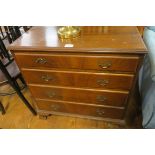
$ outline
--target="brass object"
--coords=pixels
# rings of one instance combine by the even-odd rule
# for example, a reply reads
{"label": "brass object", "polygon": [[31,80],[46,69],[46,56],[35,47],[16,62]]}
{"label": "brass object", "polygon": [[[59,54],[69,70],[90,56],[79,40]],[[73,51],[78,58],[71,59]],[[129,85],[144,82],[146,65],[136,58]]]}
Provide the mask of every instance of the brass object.
{"label": "brass object", "polygon": [[107,68],[111,67],[112,63],[110,61],[107,61],[99,63],[99,66],[103,69],[109,69]]}
{"label": "brass object", "polygon": [[37,58],[35,61],[36,63],[43,64],[47,63],[47,60],[44,58]]}
{"label": "brass object", "polygon": [[63,26],[65,27],[61,27],[57,30],[59,31],[57,32],[59,37],[63,39],[72,38],[74,38],[80,35],[80,31],[81,31],[80,27],[74,26]]}
{"label": "brass object", "polygon": [[107,100],[108,99],[104,96],[100,95],[101,96],[97,96],[96,98],[98,102],[103,102]]}
{"label": "brass object", "polygon": [[48,97],[52,98],[56,97],[56,92],[49,92],[47,93]]}
{"label": "brass object", "polygon": [[51,105],[51,109],[55,111],[59,110],[60,106],[56,104],[52,104],[54,105]]}
{"label": "brass object", "polygon": [[97,109],[96,111],[98,115],[102,116],[106,113],[101,109]]}
{"label": "brass object", "polygon": [[58,92],[52,91],[48,92],[46,94],[49,98],[62,99],[62,95],[61,97]]}
{"label": "brass object", "polygon": [[54,78],[47,75],[42,75],[41,78],[45,81],[47,82],[51,80],[54,80]]}
{"label": "brass object", "polygon": [[104,80],[97,80],[97,83],[102,86],[106,86],[109,82],[110,81],[106,80],[102,79]]}

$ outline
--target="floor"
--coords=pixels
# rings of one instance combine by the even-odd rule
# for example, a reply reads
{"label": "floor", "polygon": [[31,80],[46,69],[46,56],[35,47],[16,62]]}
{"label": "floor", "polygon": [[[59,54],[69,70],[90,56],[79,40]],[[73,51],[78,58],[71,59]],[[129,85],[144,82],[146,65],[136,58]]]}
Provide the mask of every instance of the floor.
{"label": "floor", "polygon": [[[92,120],[88,119],[84,119],[73,117],[59,116],[53,115],[47,118],[49,119],[46,120],[40,119],[39,116],[33,116],[25,106],[17,95],[12,95],[12,96],[0,98],[6,110],[6,114],[4,115],[3,116],[0,112],[0,128],[7,129],[60,129],[58,128],[65,129],[73,129],[86,128],[90,129],[95,128],[99,129],[108,128],[121,128],[117,125],[101,121]],[[25,96],[32,104],[31,96],[28,90],[27,89],[23,92]]]}

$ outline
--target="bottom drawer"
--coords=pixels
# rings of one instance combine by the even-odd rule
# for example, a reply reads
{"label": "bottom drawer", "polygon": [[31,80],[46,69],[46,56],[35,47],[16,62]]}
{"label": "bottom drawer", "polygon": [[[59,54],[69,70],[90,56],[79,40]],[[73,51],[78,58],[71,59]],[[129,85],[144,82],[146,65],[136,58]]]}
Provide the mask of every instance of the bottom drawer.
{"label": "bottom drawer", "polygon": [[122,119],[124,114],[124,109],[122,108],[115,108],[107,107],[95,106],[89,105],[77,104],[62,102],[58,101],[54,101],[42,100],[40,99],[35,101],[37,101],[37,106],[39,110],[49,111],[52,112],[52,111],[55,112],[67,113],[71,114],[87,116],[96,117],[112,118],[115,119]]}

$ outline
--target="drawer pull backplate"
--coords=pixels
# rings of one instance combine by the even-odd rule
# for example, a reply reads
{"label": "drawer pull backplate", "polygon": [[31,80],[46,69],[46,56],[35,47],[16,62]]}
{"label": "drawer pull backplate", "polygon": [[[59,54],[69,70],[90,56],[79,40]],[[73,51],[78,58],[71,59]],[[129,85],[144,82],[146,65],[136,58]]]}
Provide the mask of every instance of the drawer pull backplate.
{"label": "drawer pull backplate", "polygon": [[97,83],[101,86],[106,86],[109,82],[110,81],[106,80],[102,79],[104,80],[97,80]]}
{"label": "drawer pull backplate", "polygon": [[111,67],[112,65],[111,61],[104,61],[100,63],[99,62],[99,67],[103,69],[107,69]]}
{"label": "drawer pull backplate", "polygon": [[53,82],[54,78],[53,77],[46,75],[42,75],[41,78],[42,79],[47,82],[52,80]]}
{"label": "drawer pull backplate", "polygon": [[108,99],[104,96],[100,96],[102,95],[98,96],[97,95],[96,100],[99,102],[103,102],[107,100]]}
{"label": "drawer pull backplate", "polygon": [[50,109],[56,111],[60,109],[60,106],[56,104],[52,104],[50,107],[52,108]]}
{"label": "drawer pull backplate", "polygon": [[106,113],[102,110],[104,109],[97,109],[96,111],[99,116],[102,116]]}
{"label": "drawer pull backplate", "polygon": [[38,58],[34,61],[39,64],[43,64],[47,63],[47,60],[44,58]]}

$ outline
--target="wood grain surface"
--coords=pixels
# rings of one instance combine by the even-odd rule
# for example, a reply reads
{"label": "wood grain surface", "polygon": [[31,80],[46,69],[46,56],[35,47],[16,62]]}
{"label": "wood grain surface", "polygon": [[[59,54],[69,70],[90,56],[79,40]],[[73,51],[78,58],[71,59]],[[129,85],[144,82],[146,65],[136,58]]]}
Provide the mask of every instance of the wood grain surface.
{"label": "wood grain surface", "polygon": [[91,88],[110,89],[119,89],[128,90],[131,88],[134,76],[133,74],[121,74],[111,73],[93,72],[79,71],[59,70],[53,70],[33,69],[29,69],[23,68],[22,71],[27,83],[32,84],[41,84],[57,86],[63,86],[87,88]]}
{"label": "wood grain surface", "polygon": [[[41,50],[46,51],[48,50],[51,54],[53,50],[54,51],[58,51],[61,52],[65,51],[69,52],[70,51],[77,53],[81,52],[81,51],[102,52],[106,51],[114,53],[145,53],[147,50],[144,44],[137,28],[138,27],[128,26],[130,27],[124,26],[83,26],[85,27],[80,27],[82,28],[80,37],[72,39],[67,39],[63,40],[59,39],[57,33],[58,27],[34,27],[27,32],[21,37],[14,42],[9,48],[11,50],[18,50],[20,53],[20,50],[26,50],[28,53],[31,49],[33,52]],[[72,44],[73,46],[72,48],[68,48],[64,46],[67,44]]]}
{"label": "wood grain surface", "polygon": [[35,85],[29,84],[29,87],[31,92],[35,98],[46,99],[62,100],[67,102],[68,101],[85,103],[90,104],[108,105],[111,106],[125,106],[126,102],[129,92],[127,91],[120,91],[106,90],[88,89],[83,89],[68,87],[58,87],[43,85]]}

